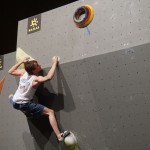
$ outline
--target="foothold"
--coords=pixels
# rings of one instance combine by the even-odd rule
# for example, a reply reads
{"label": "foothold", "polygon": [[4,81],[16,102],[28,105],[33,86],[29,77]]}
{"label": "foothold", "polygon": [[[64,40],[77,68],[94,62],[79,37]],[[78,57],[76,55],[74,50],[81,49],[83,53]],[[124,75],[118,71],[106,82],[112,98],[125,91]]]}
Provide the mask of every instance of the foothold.
{"label": "foothold", "polygon": [[74,14],[73,19],[75,23],[78,28],[83,28],[89,25],[93,19],[94,15],[94,11],[92,7],[89,5],[85,5],[81,7],[80,7],[76,10]]}

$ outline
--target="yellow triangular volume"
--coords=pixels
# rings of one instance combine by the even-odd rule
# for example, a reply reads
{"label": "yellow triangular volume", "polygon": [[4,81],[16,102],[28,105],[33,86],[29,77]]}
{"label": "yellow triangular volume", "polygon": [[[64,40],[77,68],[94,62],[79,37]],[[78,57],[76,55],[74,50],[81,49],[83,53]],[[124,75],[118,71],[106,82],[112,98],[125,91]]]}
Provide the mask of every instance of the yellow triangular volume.
{"label": "yellow triangular volume", "polygon": [[4,84],[5,78],[4,76],[3,78],[0,82],[0,95]]}
{"label": "yellow triangular volume", "polygon": [[[30,60],[36,60],[33,58],[23,50],[22,49],[18,47],[16,53],[16,61],[19,62],[25,57],[28,56],[30,57]],[[23,65],[20,66],[23,67]]]}

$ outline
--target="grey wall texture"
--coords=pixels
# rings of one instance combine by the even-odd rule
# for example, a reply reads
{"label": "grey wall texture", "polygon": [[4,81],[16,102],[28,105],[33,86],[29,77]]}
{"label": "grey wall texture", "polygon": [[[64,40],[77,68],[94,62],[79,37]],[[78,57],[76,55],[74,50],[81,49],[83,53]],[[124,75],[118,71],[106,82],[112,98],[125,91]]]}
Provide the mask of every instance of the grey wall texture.
{"label": "grey wall texture", "polygon": [[[149,93],[150,86],[150,18],[150,0],[125,0],[110,0],[108,1],[104,0],[90,1],[86,1],[78,1],[70,4],[41,14],[41,29],[31,34],[27,34],[28,18],[20,21],[18,25],[18,36],[17,45],[34,58],[38,60],[43,67],[43,73],[45,75],[49,71],[51,59],[53,55],[59,55],[61,59],[60,64],[53,79],[45,84],[40,86],[35,97],[40,103],[55,110],[59,126],[61,130],[67,129],[72,131],[76,136],[81,150],[150,150],[150,141],[150,91]],[[67,150],[63,143],[58,143],[54,134],[49,124],[47,116],[36,119],[27,119],[23,113],[13,109],[9,103],[8,98],[9,93],[14,93],[17,87],[18,82],[18,78],[11,77],[7,72],[10,67],[15,63],[15,53],[4,55],[4,69],[0,71],[0,77],[6,76],[6,80],[4,84],[0,98],[0,150],[9,150]],[[73,15],[76,9],[84,4],[88,4],[92,6],[95,13],[93,21],[88,27],[82,29],[76,28],[73,19]]]}

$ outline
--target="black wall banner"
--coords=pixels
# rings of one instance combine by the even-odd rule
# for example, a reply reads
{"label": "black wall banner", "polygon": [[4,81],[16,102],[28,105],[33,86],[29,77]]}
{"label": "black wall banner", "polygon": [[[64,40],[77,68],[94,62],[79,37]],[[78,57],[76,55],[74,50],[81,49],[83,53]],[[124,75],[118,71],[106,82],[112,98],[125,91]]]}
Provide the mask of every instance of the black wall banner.
{"label": "black wall banner", "polygon": [[0,55],[0,70],[3,70],[3,62],[4,60],[3,55]]}
{"label": "black wall banner", "polygon": [[41,14],[40,14],[33,16],[29,18],[28,19],[28,25],[27,32],[28,34],[39,31],[41,28]]}

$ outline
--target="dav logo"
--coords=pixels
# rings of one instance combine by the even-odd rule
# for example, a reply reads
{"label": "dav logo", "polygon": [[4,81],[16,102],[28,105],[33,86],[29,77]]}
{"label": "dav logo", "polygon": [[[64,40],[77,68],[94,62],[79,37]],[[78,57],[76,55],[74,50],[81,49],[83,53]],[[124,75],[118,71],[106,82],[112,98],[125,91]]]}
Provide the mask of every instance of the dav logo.
{"label": "dav logo", "polygon": [[0,70],[3,70],[3,55],[0,55]]}
{"label": "dav logo", "polygon": [[28,19],[28,27],[27,32],[28,34],[39,31],[41,28],[41,14],[33,16],[29,18]]}

